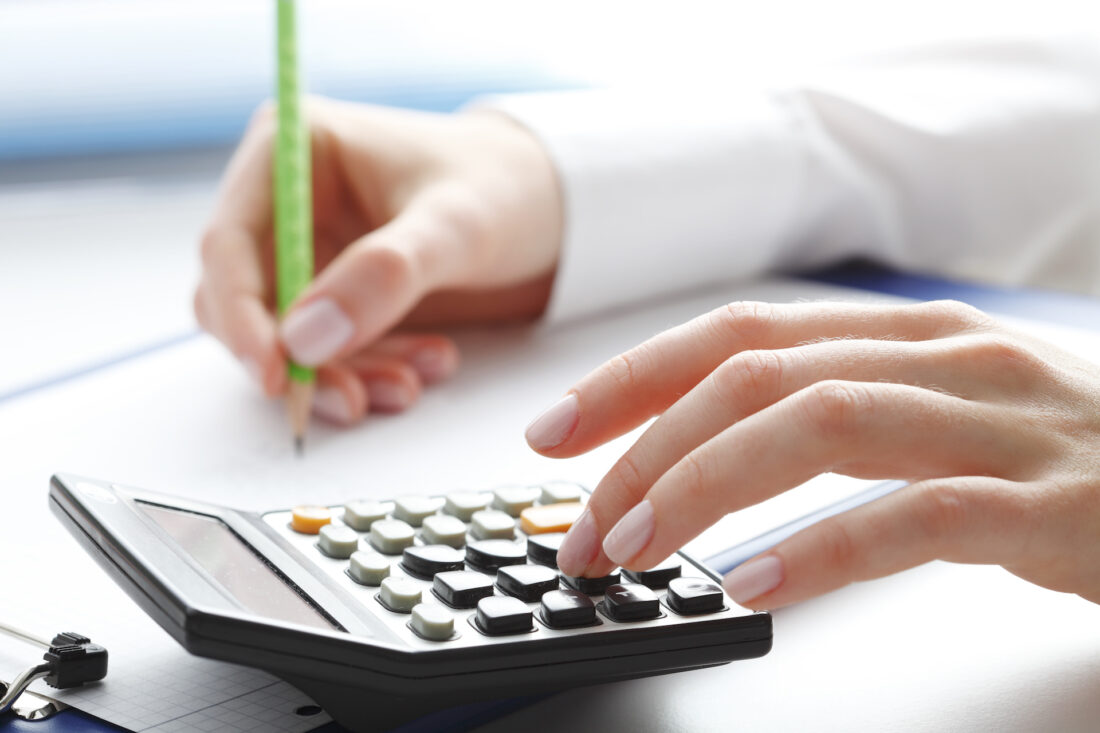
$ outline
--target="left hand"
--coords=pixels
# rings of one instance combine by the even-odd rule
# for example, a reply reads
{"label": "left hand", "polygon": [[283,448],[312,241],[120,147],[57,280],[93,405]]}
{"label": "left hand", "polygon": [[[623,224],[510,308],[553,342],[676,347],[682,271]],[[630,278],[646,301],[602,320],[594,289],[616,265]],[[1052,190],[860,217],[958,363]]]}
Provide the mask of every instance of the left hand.
{"label": "left hand", "polygon": [[568,575],[603,576],[617,565],[639,570],[657,564],[727,513],[755,504],[827,471],[863,478],[902,478],[912,484],[883,498],[811,526],[729,573],[724,586],[734,600],[751,608],[776,608],[855,582],[883,576],[936,559],[1000,565],[1033,583],[1100,602],[1100,368],[1008,328],[972,307],[951,301],[899,306],[816,303],[781,305],[734,303],[665,332],[602,365],[528,427],[528,442],[545,456],[566,457],[585,452],[660,415],[596,487],[586,511],[570,531],[558,555],[559,568]]}

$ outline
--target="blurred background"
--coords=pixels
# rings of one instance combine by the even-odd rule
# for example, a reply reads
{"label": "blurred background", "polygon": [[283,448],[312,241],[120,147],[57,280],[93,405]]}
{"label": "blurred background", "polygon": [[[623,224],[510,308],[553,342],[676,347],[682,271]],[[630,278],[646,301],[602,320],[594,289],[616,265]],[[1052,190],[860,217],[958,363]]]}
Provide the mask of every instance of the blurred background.
{"label": "blurred background", "polygon": [[[63,376],[193,335],[190,298],[198,273],[197,242],[222,169],[254,107],[273,93],[274,0],[0,0],[0,344],[0,400]],[[305,0],[300,7],[302,61],[309,91],[354,100],[447,112],[482,94],[609,85],[641,86],[654,90],[694,86],[712,94],[732,86],[777,84],[823,64],[870,58],[893,49],[951,39],[1100,33],[1100,12],[1083,0],[1015,3],[962,0],[703,2],[586,2]]]}

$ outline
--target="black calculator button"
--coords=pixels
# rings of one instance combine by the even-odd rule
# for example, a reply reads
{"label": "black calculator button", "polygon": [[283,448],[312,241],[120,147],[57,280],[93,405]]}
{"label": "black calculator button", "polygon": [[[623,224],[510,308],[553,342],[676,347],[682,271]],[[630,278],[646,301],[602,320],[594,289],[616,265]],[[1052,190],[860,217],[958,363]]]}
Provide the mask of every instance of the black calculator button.
{"label": "black calculator button", "polygon": [[668,584],[667,602],[670,608],[677,613],[684,615],[707,613],[718,611],[724,609],[724,602],[722,590],[717,584],[707,579],[682,577],[673,580]]}
{"label": "black calculator button", "polygon": [[659,600],[654,591],[643,585],[636,583],[613,584],[605,590],[604,601],[604,610],[611,619],[617,621],[632,621],[656,618],[661,614]]}
{"label": "black calculator button", "polygon": [[505,593],[526,602],[536,601],[545,593],[559,588],[558,575],[552,568],[536,565],[514,565],[500,568],[497,578],[497,585]]}
{"label": "black calculator button", "polygon": [[531,612],[525,604],[517,598],[497,596],[488,596],[477,602],[476,621],[479,630],[489,635],[497,635],[519,633],[530,631],[533,625]]}
{"label": "black calculator button", "polygon": [[527,541],[527,556],[531,562],[557,569],[557,552],[566,533],[549,533],[530,536]]}
{"label": "black calculator button", "polygon": [[526,551],[522,546],[510,540],[491,539],[489,540],[481,540],[468,544],[466,550],[466,561],[477,569],[489,572],[496,572],[499,568],[510,565],[517,565],[526,563]]}
{"label": "black calculator button", "polygon": [[542,621],[552,628],[562,628],[591,625],[596,622],[596,616],[595,605],[589,597],[578,591],[570,589],[549,591],[542,596],[540,609]]}
{"label": "black calculator button", "polygon": [[619,583],[620,579],[620,573],[616,571],[608,575],[596,578],[576,577],[561,575],[563,581],[572,588],[588,595],[596,595],[604,593],[609,586]]}
{"label": "black calculator button", "polygon": [[635,571],[623,569],[622,574],[627,580],[644,585],[652,589],[665,588],[671,580],[681,576],[681,562],[674,556],[656,566],[647,570]]}
{"label": "black calculator button", "polygon": [[481,573],[470,571],[447,571],[436,575],[433,582],[433,590],[440,599],[449,605],[456,608],[474,608],[480,599],[493,594],[493,579]]}
{"label": "black calculator button", "polygon": [[462,570],[464,566],[464,552],[446,545],[437,544],[431,545],[407,547],[403,552],[402,561],[403,566],[410,574],[424,577],[431,577],[440,572],[455,570]]}

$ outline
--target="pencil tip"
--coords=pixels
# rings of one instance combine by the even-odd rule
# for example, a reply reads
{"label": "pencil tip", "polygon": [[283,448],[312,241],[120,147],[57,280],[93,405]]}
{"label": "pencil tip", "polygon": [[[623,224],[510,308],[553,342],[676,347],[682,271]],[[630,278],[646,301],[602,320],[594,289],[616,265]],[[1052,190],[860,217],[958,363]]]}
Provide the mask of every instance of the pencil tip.
{"label": "pencil tip", "polygon": [[294,443],[296,455],[300,457],[304,454],[304,437],[299,435],[294,437]]}

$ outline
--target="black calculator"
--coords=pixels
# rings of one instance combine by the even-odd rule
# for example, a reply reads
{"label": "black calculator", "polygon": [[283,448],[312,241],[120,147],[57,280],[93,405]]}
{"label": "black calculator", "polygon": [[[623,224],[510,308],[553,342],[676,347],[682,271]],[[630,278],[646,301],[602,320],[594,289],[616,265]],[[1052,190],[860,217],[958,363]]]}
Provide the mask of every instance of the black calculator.
{"label": "black calculator", "polygon": [[645,572],[617,571],[603,578],[571,578],[557,572],[556,555],[560,541],[587,501],[588,491],[569,481],[349,503],[338,506],[308,505],[264,513],[248,512],[68,475],[54,475],[51,480],[50,507],[69,531],[144,611],[192,654],[264,669],[299,688],[343,726],[354,731],[385,730],[437,710],[479,701],[546,693],[573,687],[705,667],[765,655],[772,645],[771,615],[741,608],[723,593],[718,576],[684,552]]}

